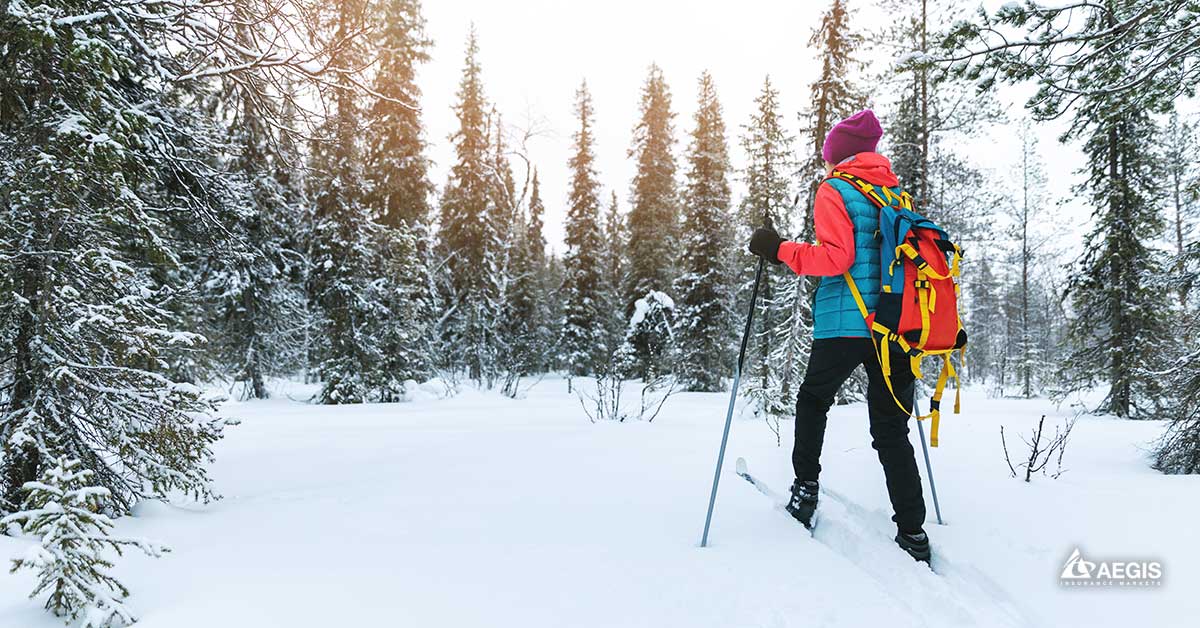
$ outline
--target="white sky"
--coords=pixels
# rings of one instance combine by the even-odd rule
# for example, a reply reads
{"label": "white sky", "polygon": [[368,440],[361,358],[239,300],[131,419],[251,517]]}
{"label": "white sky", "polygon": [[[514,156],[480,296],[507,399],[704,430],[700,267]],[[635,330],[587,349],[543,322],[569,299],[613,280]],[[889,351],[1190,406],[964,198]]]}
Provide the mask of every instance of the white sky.
{"label": "white sky", "polygon": [[[440,190],[455,158],[448,137],[457,127],[453,106],[462,69],[466,38],[472,21],[478,31],[485,96],[496,104],[507,125],[526,126],[535,119],[546,132],[527,147],[538,168],[546,205],[547,239],[554,250],[561,250],[568,180],[567,164],[575,122],[573,108],[575,90],[585,77],[594,98],[598,166],[605,205],[610,191],[615,190],[624,211],[635,166],[627,154],[638,113],[641,87],[651,61],[661,66],[672,90],[680,171],[696,95],[696,81],[704,68],[713,74],[721,97],[735,168],[743,164],[738,139],[767,73],[781,94],[782,112],[793,135],[799,127],[797,113],[804,105],[818,65],[806,44],[825,6],[825,2],[746,0],[736,3],[705,0],[607,0],[603,3],[550,0],[425,0],[428,35],[435,41],[431,61],[418,69],[424,120],[435,166],[431,177]],[[1057,144],[1063,124],[1037,126],[1053,199],[1068,197],[1081,159],[1077,149]],[[1020,151],[1014,128],[997,128],[961,150],[980,165],[1007,174]],[[1084,227],[1087,211],[1078,203],[1073,211],[1055,210],[1050,219],[1077,239]],[[851,21],[865,29],[886,19],[865,0],[851,0],[851,10],[864,12]],[[1025,90],[1006,89],[1001,95],[1014,118],[1020,117]],[[887,60],[868,63],[868,71],[877,71]],[[516,162],[518,181],[524,176]]]}

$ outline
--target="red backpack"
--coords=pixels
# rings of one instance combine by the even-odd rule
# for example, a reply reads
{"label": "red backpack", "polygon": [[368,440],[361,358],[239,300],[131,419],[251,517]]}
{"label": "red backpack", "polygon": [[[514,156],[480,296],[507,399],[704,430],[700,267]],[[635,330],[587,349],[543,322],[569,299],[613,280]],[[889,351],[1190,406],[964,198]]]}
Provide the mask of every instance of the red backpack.
{"label": "red backpack", "polygon": [[847,271],[844,276],[871,333],[886,384],[896,404],[908,414],[914,413],[896,398],[890,377],[894,356],[891,346],[894,342],[909,360],[912,371],[918,380],[922,377],[921,362],[925,356],[941,355],[943,366],[930,402],[930,414],[917,416],[918,420],[931,418],[930,440],[932,446],[937,447],[941,397],[949,378],[954,377],[956,385],[954,413],[960,412],[960,395],[958,377],[950,357],[955,350],[960,351],[960,364],[964,358],[967,336],[958,312],[961,249],[950,240],[947,233],[930,220],[913,211],[911,195],[903,191],[898,195],[888,187],[877,187],[856,176],[835,170],[830,176],[850,183],[880,209],[879,236],[881,240],[881,292],[875,312],[869,312],[854,281]]}

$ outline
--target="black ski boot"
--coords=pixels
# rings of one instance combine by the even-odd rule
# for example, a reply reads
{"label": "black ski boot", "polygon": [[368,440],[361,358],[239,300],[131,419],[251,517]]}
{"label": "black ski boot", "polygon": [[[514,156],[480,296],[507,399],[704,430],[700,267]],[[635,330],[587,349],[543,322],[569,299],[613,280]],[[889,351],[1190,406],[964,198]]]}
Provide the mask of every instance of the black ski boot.
{"label": "black ski boot", "polygon": [[895,538],[897,545],[917,561],[930,565],[931,551],[929,540],[927,534],[921,531],[912,534],[899,532]]}
{"label": "black ski boot", "polygon": [[814,516],[817,507],[819,486],[817,481],[803,481],[796,479],[791,487],[791,497],[786,507],[787,511],[807,528],[811,530],[814,525]]}

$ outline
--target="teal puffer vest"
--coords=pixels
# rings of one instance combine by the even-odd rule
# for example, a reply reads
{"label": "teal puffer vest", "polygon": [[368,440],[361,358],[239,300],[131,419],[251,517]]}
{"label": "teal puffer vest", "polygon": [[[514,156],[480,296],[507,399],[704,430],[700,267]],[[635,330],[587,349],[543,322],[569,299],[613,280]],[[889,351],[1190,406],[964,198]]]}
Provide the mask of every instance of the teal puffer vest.
{"label": "teal puffer vest", "polygon": [[[879,210],[860,192],[844,181],[835,179],[828,181],[822,185],[832,185],[840,194],[853,225],[855,241],[855,258],[849,271],[857,286],[869,311],[875,310],[881,288],[880,241],[876,234],[879,224]],[[842,337],[870,337],[865,323],[844,276],[821,277],[813,305],[814,326],[813,335],[814,339]],[[900,188],[891,188],[899,195]]]}

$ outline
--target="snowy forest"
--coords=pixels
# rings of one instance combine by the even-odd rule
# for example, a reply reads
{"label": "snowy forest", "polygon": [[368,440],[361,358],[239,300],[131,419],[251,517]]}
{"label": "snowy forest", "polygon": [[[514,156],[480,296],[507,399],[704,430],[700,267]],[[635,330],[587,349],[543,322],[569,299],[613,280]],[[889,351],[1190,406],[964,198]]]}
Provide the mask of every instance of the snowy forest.
{"label": "snowy forest", "polygon": [[[534,133],[488,100],[489,67],[475,27],[458,42],[438,41],[439,55],[462,55],[451,137],[428,134],[417,78],[433,49],[420,0],[125,0],[101,3],[66,0],[0,0],[0,533],[37,539],[36,550],[14,560],[50,613],[91,626],[126,625],[137,619],[114,572],[117,553],[161,555],[168,549],[139,535],[119,535],[121,520],[144,502],[218,498],[210,471],[220,439],[240,428],[223,404],[271,397],[274,379],[311,384],[310,404],[405,404],[431,385],[445,398],[481,390],[520,400],[544,377],[559,375],[592,421],[649,421],[678,394],[730,390],[757,261],[745,251],[751,232],[768,218],[789,240],[812,240],[812,200],[823,177],[821,142],[835,122],[868,107],[885,123],[881,148],[921,212],[947,228],[964,250],[961,308],[969,338],[962,383],[995,399],[1062,399],[1089,392],[1088,414],[1164,422],[1149,458],[1163,474],[1200,474],[1200,153],[1200,121],[1193,98],[1200,75],[1199,6],[1187,0],[1107,0],[1049,5],[1029,0],[988,8],[944,0],[822,0],[807,45],[820,77],[804,87],[763,75],[758,93],[727,93],[709,72],[673,86],[649,57],[639,93],[623,94],[640,112],[623,148],[637,169],[633,180],[610,180],[596,167],[595,108],[587,77],[559,101],[574,113],[569,162],[539,163],[526,148]],[[791,416],[809,350],[815,281],[769,265],[755,309],[741,391],[745,413],[775,430]],[[1067,200],[1046,194],[1044,121],[1069,121],[1060,141],[1084,151]],[[1011,169],[988,169],[962,152],[979,130],[1000,126],[1020,139],[1021,156]],[[1090,211],[1079,252],[1067,245],[1061,207],[1068,199]],[[886,32],[853,29],[854,12],[871,8],[893,16]],[[429,147],[449,143],[454,151],[444,180],[434,180]],[[994,95],[1010,85],[1029,88],[1024,107],[1005,108]],[[548,241],[547,207],[563,209],[565,239]],[[866,379],[860,370],[838,403],[862,401]],[[722,102],[754,102],[750,119],[729,119]],[[781,106],[780,89],[805,90],[800,112]],[[559,199],[543,193],[546,180],[565,181],[569,194]],[[695,100],[693,117],[675,115],[683,99]],[[638,400],[619,400],[621,386],[632,383]]]}

